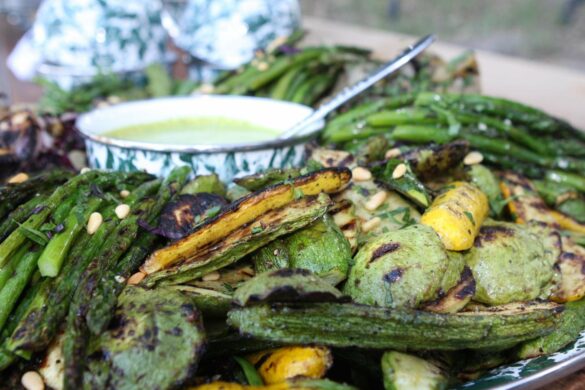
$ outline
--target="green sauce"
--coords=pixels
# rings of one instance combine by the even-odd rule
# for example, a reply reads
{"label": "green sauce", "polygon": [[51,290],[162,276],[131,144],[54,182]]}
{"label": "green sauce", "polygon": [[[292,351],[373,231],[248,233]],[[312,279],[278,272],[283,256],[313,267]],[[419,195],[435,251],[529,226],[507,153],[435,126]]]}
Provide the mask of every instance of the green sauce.
{"label": "green sauce", "polygon": [[208,145],[244,143],[270,140],[276,138],[279,132],[270,128],[266,128],[244,121],[220,117],[210,117],[179,118],[124,127],[106,132],[102,135],[112,138],[124,140],[150,143],[174,145]]}

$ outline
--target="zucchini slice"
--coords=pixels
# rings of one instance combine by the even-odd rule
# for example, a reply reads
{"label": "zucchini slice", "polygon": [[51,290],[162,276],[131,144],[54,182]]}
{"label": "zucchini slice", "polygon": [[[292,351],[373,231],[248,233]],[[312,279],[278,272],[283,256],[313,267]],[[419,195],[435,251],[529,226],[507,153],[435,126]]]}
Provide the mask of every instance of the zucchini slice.
{"label": "zucchini slice", "polygon": [[256,276],[239,287],[234,294],[234,303],[239,306],[246,306],[253,303],[262,302],[321,301],[339,301],[342,297],[342,293],[334,287],[305,269],[295,269],[283,268],[278,270],[268,271]]}
{"label": "zucchini slice", "polygon": [[469,267],[465,266],[458,284],[451,288],[446,294],[435,301],[428,304],[424,307],[424,310],[439,313],[455,313],[461,310],[469,303],[476,291],[476,283],[472,273]]}
{"label": "zucchini slice", "polygon": [[344,168],[331,168],[320,170],[294,179],[290,183],[282,183],[251,194],[240,199],[213,218],[209,219],[188,236],[169,245],[153,253],[145,262],[141,268],[142,273],[151,274],[179,263],[183,263],[199,255],[202,249],[223,239],[233,231],[248,224],[264,214],[287,205],[300,196],[316,195],[322,192],[327,193],[333,193],[342,189],[351,180],[351,171]]}
{"label": "zucchini slice", "polygon": [[443,373],[441,369],[430,362],[419,357],[395,351],[389,351],[384,354],[381,360],[383,375],[384,386],[385,390],[409,390],[413,389],[422,390],[438,390],[446,389],[448,384],[448,377]]}

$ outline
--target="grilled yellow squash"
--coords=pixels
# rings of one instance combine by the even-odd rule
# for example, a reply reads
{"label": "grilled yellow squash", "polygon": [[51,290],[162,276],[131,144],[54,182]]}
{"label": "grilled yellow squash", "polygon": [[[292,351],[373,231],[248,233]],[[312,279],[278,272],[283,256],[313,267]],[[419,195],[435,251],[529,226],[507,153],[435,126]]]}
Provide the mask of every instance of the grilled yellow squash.
{"label": "grilled yellow squash", "polygon": [[475,185],[465,182],[454,182],[448,186],[449,189],[437,197],[426,211],[421,218],[421,223],[432,227],[440,237],[447,250],[460,251],[466,250],[472,247],[474,240],[478,233],[481,225],[487,216],[489,211],[488,199],[485,194],[478,189]]}
{"label": "grilled yellow squash", "polygon": [[322,378],[331,366],[333,361],[331,351],[325,347],[291,346],[256,353],[247,357],[250,362],[255,365],[260,364],[257,369],[265,384],[277,384],[296,377],[317,378]]}

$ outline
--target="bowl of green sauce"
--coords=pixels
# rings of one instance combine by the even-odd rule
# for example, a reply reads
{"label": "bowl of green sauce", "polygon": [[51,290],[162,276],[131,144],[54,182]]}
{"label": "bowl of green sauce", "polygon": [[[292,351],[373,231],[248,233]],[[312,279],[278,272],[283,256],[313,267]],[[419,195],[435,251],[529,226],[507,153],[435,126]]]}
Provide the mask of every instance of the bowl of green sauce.
{"label": "bowl of green sauce", "polygon": [[305,144],[315,138],[325,123],[317,123],[297,137],[284,140],[276,139],[279,135],[313,112],[312,108],[298,104],[269,99],[251,97],[202,95],[189,97],[165,98],[131,102],[94,110],[78,117],[77,127],[85,139],[90,168],[125,171],[141,170],[163,177],[175,166],[188,165],[198,175],[215,173],[224,181],[270,168],[287,168],[301,164],[305,154]]}

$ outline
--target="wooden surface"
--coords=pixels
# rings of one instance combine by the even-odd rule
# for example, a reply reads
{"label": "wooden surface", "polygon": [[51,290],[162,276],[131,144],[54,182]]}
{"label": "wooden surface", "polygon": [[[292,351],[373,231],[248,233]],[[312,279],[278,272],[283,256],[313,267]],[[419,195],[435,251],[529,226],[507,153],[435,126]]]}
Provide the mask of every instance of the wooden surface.
{"label": "wooden surface", "polygon": [[[569,121],[574,125],[585,130],[585,69],[583,73],[564,68],[483,51],[477,51],[480,70],[482,92],[488,95],[498,96],[513,99],[542,109],[549,113]],[[382,59],[388,59],[419,38],[385,31],[376,30],[315,18],[304,18],[304,26],[309,32],[307,39],[307,44],[347,44],[367,47],[373,50],[375,55]],[[556,382],[541,389],[570,390],[585,390],[585,368]],[[467,48],[441,42],[440,38],[430,49],[446,59],[453,58]]]}
{"label": "wooden surface", "polygon": [[[513,99],[542,109],[549,113],[565,119],[575,126],[585,130],[585,72],[579,72],[564,68],[483,51],[478,52],[482,90],[485,94]],[[376,30],[314,18],[304,18],[304,26],[309,32],[307,39],[309,44],[328,43],[341,43],[369,47],[377,57],[385,59],[390,58],[408,45],[416,41],[417,37],[407,36],[391,32]],[[467,48],[441,42],[439,37],[438,41],[429,49],[449,60]]]}

